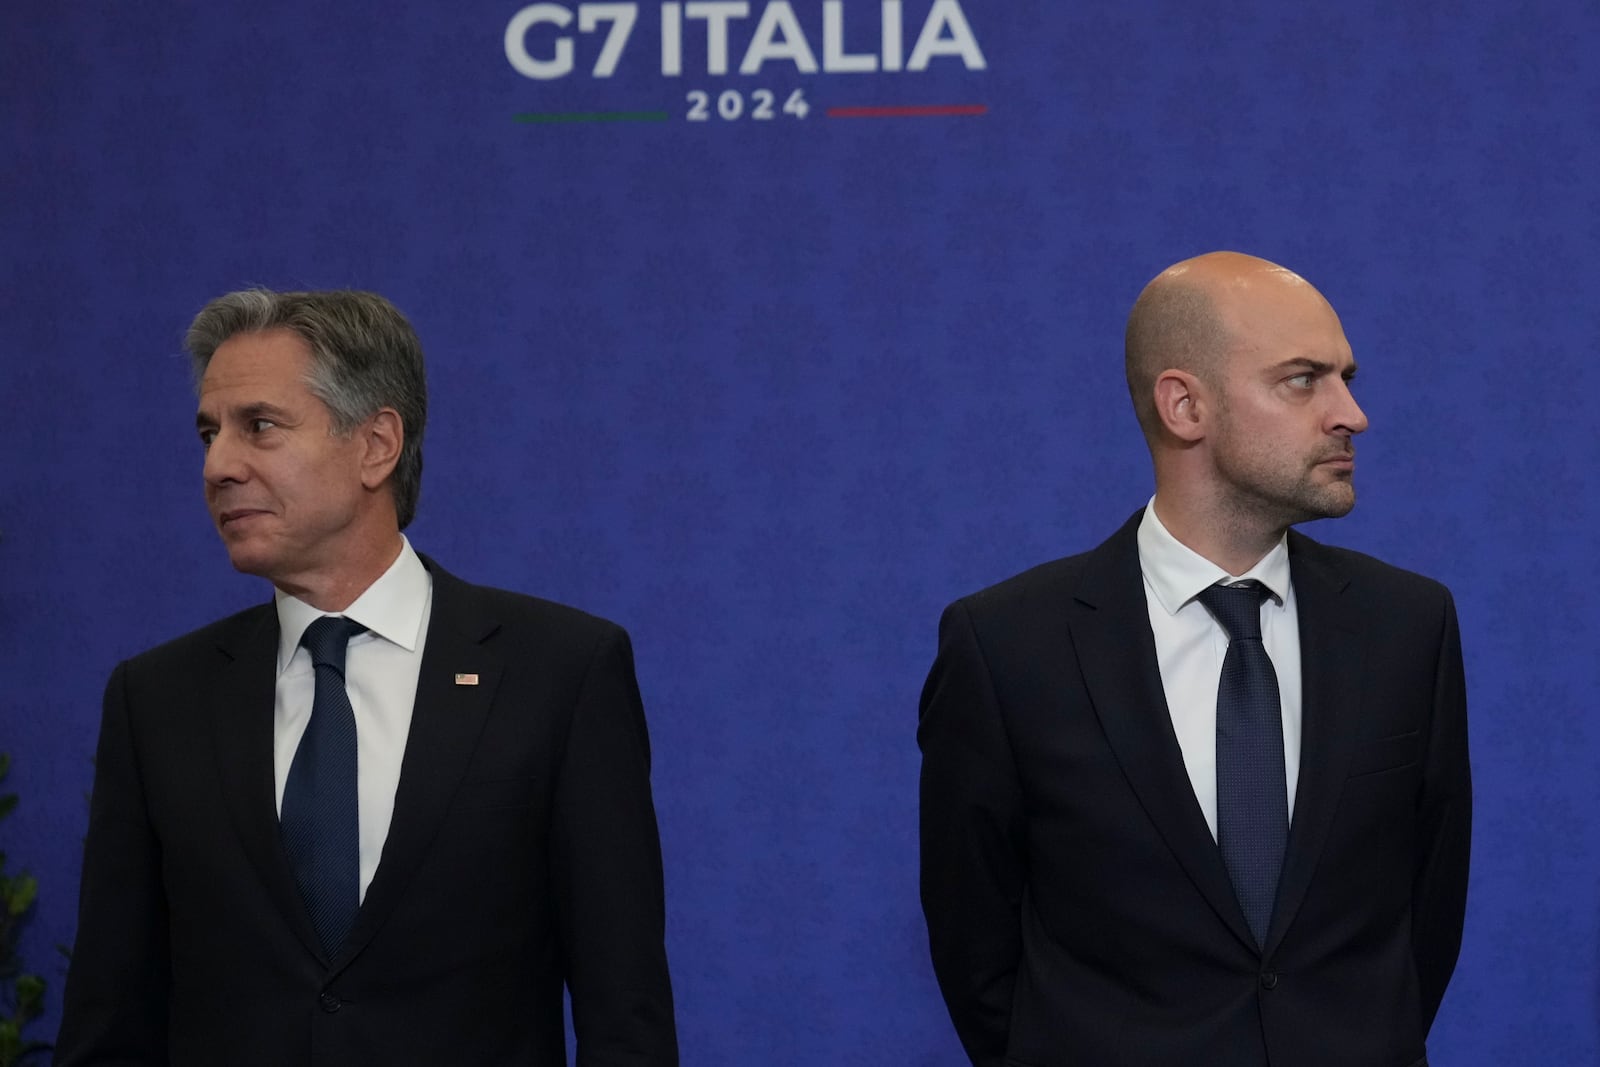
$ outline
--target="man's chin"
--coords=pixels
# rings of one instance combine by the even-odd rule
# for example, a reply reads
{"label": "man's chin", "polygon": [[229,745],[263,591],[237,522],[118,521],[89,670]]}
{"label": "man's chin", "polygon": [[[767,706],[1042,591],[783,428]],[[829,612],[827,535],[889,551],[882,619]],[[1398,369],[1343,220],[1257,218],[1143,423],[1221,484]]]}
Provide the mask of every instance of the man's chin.
{"label": "man's chin", "polygon": [[1342,518],[1352,510],[1356,501],[1354,486],[1347,482],[1328,487],[1317,494],[1314,501],[1308,501],[1308,510],[1313,511],[1312,518]]}
{"label": "man's chin", "polygon": [[1285,527],[1318,520],[1343,517],[1353,509],[1355,502],[1354,487],[1347,483],[1333,485],[1301,486],[1291,493],[1263,498],[1263,514],[1269,514]]}
{"label": "man's chin", "polygon": [[252,544],[247,541],[225,544],[232,565],[236,571],[254,576],[267,577],[272,568],[272,561],[269,553],[262,551],[261,546]]}

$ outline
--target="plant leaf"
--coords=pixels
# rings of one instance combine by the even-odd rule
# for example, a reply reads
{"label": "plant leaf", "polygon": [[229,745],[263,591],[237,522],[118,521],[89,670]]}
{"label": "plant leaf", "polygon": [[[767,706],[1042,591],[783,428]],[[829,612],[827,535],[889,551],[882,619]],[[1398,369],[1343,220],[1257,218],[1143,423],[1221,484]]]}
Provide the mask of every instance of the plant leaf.
{"label": "plant leaf", "polygon": [[18,877],[12,887],[7,904],[11,916],[20,916],[32,905],[37,895],[38,889],[38,882],[33,876],[24,874]]}

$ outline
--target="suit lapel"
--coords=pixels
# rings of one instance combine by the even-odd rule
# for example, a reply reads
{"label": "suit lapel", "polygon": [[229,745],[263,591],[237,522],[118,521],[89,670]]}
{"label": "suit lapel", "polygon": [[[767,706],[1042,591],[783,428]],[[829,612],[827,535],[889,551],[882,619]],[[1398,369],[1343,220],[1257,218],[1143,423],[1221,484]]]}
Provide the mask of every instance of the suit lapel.
{"label": "suit lapel", "polygon": [[[473,588],[449,575],[424,555],[423,560],[433,578],[432,604],[410,728],[405,746],[392,819],[378,867],[336,965],[346,966],[371,939],[390,915],[441,826],[452,799],[470,763],[502,673],[502,664],[483,644],[500,627],[496,618],[483,606]],[[457,675],[476,675],[475,685],[458,682]]]}
{"label": "suit lapel", "polygon": [[1359,616],[1346,588],[1349,583],[1325,548],[1291,530],[1289,544],[1291,572],[1297,606],[1302,682],[1302,738],[1299,781],[1287,848],[1266,948],[1270,954],[1282,940],[1305,896],[1318,863],[1339,800],[1352,752],[1363,699],[1361,632]]}
{"label": "suit lapel", "polygon": [[274,764],[274,721],[279,631],[275,609],[270,604],[241,618],[240,625],[219,639],[220,664],[211,714],[212,737],[221,789],[244,851],[258,871],[262,882],[292,930],[310,952],[321,957],[321,947],[302,900],[281,841],[277,816]]}
{"label": "suit lapel", "polygon": [[1069,623],[1083,678],[1104,733],[1124,773],[1149,816],[1192,881],[1235,935],[1254,950],[1255,943],[1189,780],[1165,698],[1144,590],[1136,537],[1141,511],[1087,560],[1070,609]]}

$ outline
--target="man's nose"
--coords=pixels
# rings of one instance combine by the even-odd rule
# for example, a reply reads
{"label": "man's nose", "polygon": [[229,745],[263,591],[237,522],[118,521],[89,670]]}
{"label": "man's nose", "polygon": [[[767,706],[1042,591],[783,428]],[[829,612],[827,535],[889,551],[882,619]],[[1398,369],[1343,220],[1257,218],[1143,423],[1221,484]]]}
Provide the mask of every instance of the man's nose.
{"label": "man's nose", "polygon": [[228,482],[243,481],[244,475],[241,451],[235,446],[232,436],[224,431],[217,431],[206,449],[203,467],[203,477],[207,485],[218,486]]}
{"label": "man's nose", "polygon": [[1338,394],[1336,403],[1331,414],[1331,419],[1333,432],[1343,431],[1353,435],[1364,432],[1369,426],[1367,417],[1350,390],[1348,384],[1341,379],[1337,385]]}

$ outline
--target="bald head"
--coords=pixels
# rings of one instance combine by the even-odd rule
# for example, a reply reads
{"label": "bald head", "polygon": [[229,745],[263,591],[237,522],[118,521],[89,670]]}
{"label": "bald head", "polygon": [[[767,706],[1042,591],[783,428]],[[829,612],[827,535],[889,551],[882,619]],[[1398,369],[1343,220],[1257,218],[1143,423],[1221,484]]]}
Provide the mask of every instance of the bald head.
{"label": "bald head", "polygon": [[1320,301],[1320,294],[1297,274],[1261,258],[1221,250],[1184,260],[1159,273],[1144,289],[1131,309],[1125,336],[1125,370],[1136,413],[1147,440],[1159,429],[1153,394],[1156,380],[1166,369],[1182,370],[1214,384],[1226,356],[1249,324],[1252,300],[1291,286]]}

